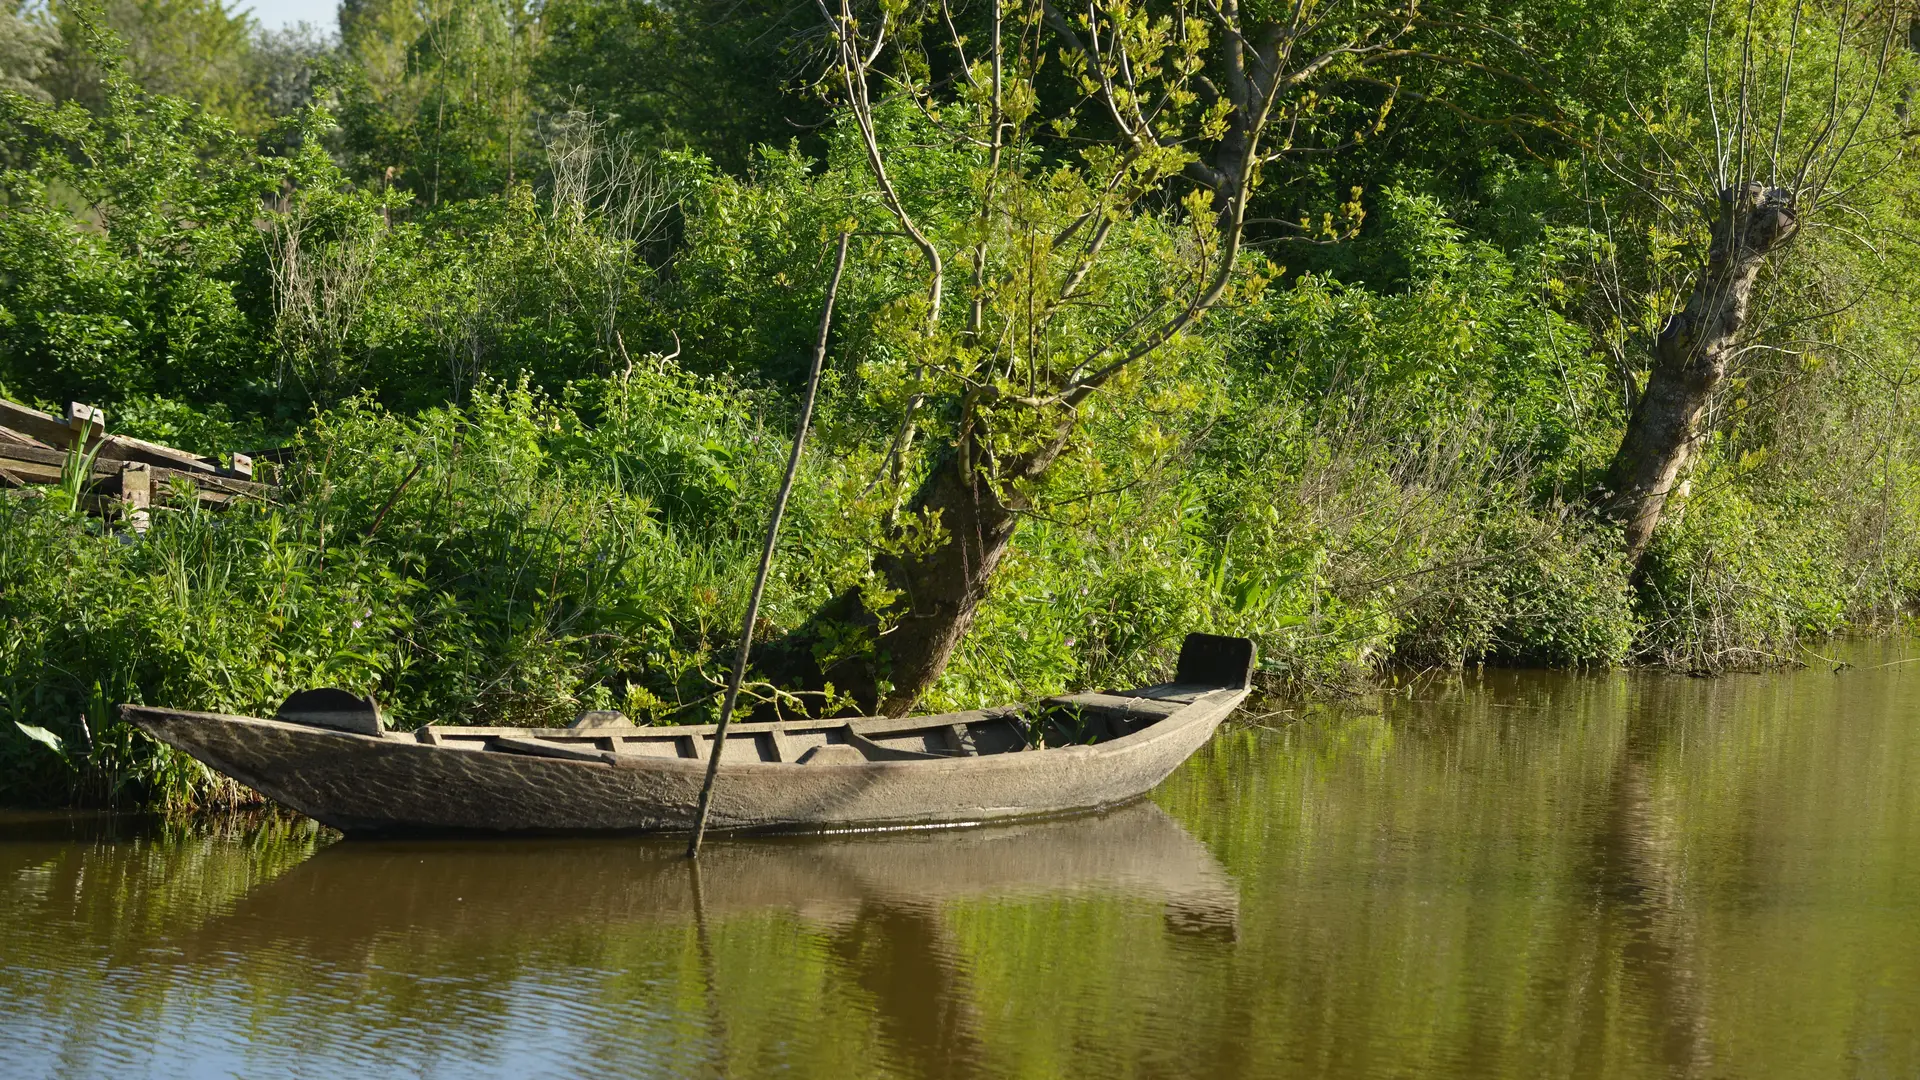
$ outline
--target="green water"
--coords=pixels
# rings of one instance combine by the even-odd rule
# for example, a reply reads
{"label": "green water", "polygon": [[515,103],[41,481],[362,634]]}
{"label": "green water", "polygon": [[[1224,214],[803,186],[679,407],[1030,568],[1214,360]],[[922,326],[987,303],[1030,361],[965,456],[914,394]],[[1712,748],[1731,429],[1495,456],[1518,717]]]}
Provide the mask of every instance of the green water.
{"label": "green water", "polygon": [[1845,652],[1853,667],[1723,679],[1493,672],[1420,681],[1400,693],[1239,722],[1144,803],[1104,817],[1011,828],[857,839],[715,843],[694,875],[673,846],[642,842],[336,843],[311,829],[154,829],[123,823],[18,817],[0,828],[0,1076],[148,1076],[1227,1077],[1920,1077],[1920,666],[1910,645],[1864,645]]}

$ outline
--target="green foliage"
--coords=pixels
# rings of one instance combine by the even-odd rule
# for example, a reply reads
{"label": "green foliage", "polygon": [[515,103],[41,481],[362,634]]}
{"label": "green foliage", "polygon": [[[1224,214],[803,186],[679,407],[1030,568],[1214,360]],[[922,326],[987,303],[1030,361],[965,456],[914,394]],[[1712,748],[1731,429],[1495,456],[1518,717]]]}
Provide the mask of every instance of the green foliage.
{"label": "green foliage", "polygon": [[556,112],[590,106],[648,145],[697,153],[732,171],[745,171],[761,145],[781,146],[818,128],[826,116],[819,100],[790,91],[810,77],[817,12],[808,5],[730,0],[670,0],[662,3],[634,4],[605,0],[552,0],[541,9],[545,40],[534,62],[537,93]]}
{"label": "green foliage", "polygon": [[247,250],[257,243],[253,220],[284,172],[274,161],[253,158],[229,127],[179,100],[147,95],[117,74],[109,74],[106,109],[96,116],[74,103],[54,106],[17,96],[0,96],[0,124],[22,166],[0,171],[0,195],[8,209],[0,219],[0,377],[21,394],[109,400],[137,392],[203,400],[245,392],[260,372],[261,349],[244,295]]}
{"label": "green foliage", "polygon": [[[249,13],[219,0],[55,0],[45,6],[43,19],[59,36],[56,61],[40,80],[54,98],[81,102],[95,109],[110,108],[114,79],[124,77],[155,93],[200,103],[244,130],[256,130],[266,123],[249,60],[255,29]],[[120,47],[104,57],[96,44],[103,34],[116,38]]]}
{"label": "green foliage", "polygon": [[1386,294],[1316,275],[1304,276],[1267,308],[1266,319],[1276,345],[1264,364],[1268,375],[1311,397],[1362,402],[1376,434],[1402,443],[1416,456],[1436,433],[1476,418],[1485,420],[1500,452],[1521,455],[1548,480],[1577,490],[1580,469],[1604,465],[1622,416],[1607,391],[1608,370],[1584,328],[1567,316],[1585,256],[1597,241],[1582,230],[1554,230],[1511,253],[1468,237],[1433,198],[1392,189],[1385,193],[1384,226],[1379,237],[1363,245],[1374,267],[1402,266],[1399,288]]}
{"label": "green foliage", "polygon": [[331,119],[315,108],[287,122],[285,156],[262,156],[217,118],[114,77],[105,112],[42,104],[17,95],[0,100],[0,128],[32,165],[0,171],[0,194],[10,210],[0,221],[0,381],[29,398],[102,402],[164,398],[214,410],[238,408],[283,431],[308,403],[330,404],[362,390],[415,410],[461,397],[481,378],[530,376],[556,389],[568,379],[610,371],[624,352],[622,329],[650,337],[637,302],[653,273],[636,255],[671,204],[673,181],[582,121],[554,136],[569,156],[572,187],[541,200],[524,184],[409,221],[393,219],[408,204],[401,193],[355,188],[322,147]]}
{"label": "green foliage", "polygon": [[340,88],[344,142],[361,176],[408,190],[427,208],[489,194],[539,171],[539,146],[532,137],[529,65],[540,30],[535,6],[512,0],[440,0],[427,4],[406,4],[383,0],[364,0],[342,6],[343,50],[351,62]]}
{"label": "green foliage", "polygon": [[[0,740],[15,796],[71,779],[96,797],[183,800],[204,776],[114,721],[107,703],[166,701],[225,711],[267,713],[291,690],[324,683],[377,693],[403,727],[457,716],[517,723],[567,721],[582,708],[613,705],[664,718],[711,695],[709,632],[725,635],[754,543],[725,529],[730,520],[752,534],[763,480],[780,466],[772,439],[727,439],[723,456],[676,441],[705,424],[709,438],[741,435],[751,423],[731,394],[673,373],[641,375],[576,391],[598,422],[525,390],[476,392],[471,406],[402,418],[360,399],[311,421],[282,465],[285,505],[245,504],[217,517],[186,506],[155,507],[151,529],[139,536],[109,533],[59,499],[18,493],[0,503],[0,696],[12,720],[53,731],[83,766],[68,778],[40,748]],[[611,443],[626,451],[622,459],[600,453]]]}
{"label": "green foliage", "polygon": [[[1209,211],[1176,195],[1182,153],[1109,154],[1096,110],[1042,123],[1090,71],[1028,56],[1031,95],[1008,100],[997,166],[985,74],[915,44],[874,102],[874,148],[852,115],[782,89],[809,70],[810,14],[749,6],[732,26],[709,4],[350,2],[318,106],[308,102],[317,48],[285,43],[274,84],[210,66],[204,86],[148,62],[200,19],[241,20],[214,4],[108,11],[126,55],[69,24],[58,71],[89,70],[88,90],[42,73],[0,95],[0,383],[16,399],[107,405],[113,430],[213,455],[283,442],[280,497],[220,514],[162,505],[139,537],[77,514],[78,485],[0,497],[0,797],[180,804],[228,795],[205,771],[116,723],[125,700],[259,713],[295,689],[327,682],[376,693],[398,722],[559,723],[592,706],[666,723],[705,717],[729,653],[819,312],[832,236],[856,228],[817,424],[757,634],[780,636],[853,585],[885,604],[876,555],[926,549],[946,526],[903,512],[913,484],[969,438],[1004,462],[1071,430],[1047,474],[1004,481],[1026,501],[1019,531],[957,656],[923,705],[963,707],[1158,678],[1192,628],[1254,636],[1275,683],[1307,690],[1350,686],[1393,665],[1657,663],[1707,671],[1791,661],[1807,637],[1898,621],[1920,597],[1920,467],[1909,156],[1888,89],[1833,184],[1846,201],[1762,279],[1752,346],[1703,421],[1702,454],[1638,575],[1586,507],[1631,411],[1652,338],[1698,264],[1701,229],[1593,162],[1640,124],[1670,141],[1702,137],[1698,4],[1612,0],[1476,6],[1423,28],[1422,47],[1464,62],[1409,70],[1397,89],[1345,68],[1296,108],[1304,156],[1269,163],[1255,244],[1221,307],[1067,409],[1047,396],[1193,286],[1218,232]],[[1809,51],[1782,127],[1799,138],[1820,122],[1816,85],[1864,101],[1871,57]],[[1207,48],[1146,17],[1126,28],[1173,95]],[[905,218],[948,258],[940,311]],[[0,54],[38,57],[30,16],[7,16]],[[1168,122],[1202,134],[1220,121],[1196,90]],[[1766,9],[1756,33],[1778,65],[1782,10]],[[883,154],[899,206],[871,178],[872,150]],[[1008,32],[1041,33],[1009,9]]]}
{"label": "green foliage", "polygon": [[1639,645],[1653,660],[1690,670],[1715,671],[1763,666],[1790,660],[1801,638],[1823,636],[1845,629],[1850,614],[1860,614],[1860,564],[1848,557],[1849,535],[1830,501],[1786,485],[1755,491],[1727,484],[1727,467],[1700,468],[1692,488],[1657,536],[1647,564],[1646,604],[1654,614]]}
{"label": "green foliage", "polygon": [[52,65],[52,53],[59,41],[56,30],[23,11],[25,5],[11,1],[0,5],[0,91],[16,93],[43,100],[51,96],[39,83]]}

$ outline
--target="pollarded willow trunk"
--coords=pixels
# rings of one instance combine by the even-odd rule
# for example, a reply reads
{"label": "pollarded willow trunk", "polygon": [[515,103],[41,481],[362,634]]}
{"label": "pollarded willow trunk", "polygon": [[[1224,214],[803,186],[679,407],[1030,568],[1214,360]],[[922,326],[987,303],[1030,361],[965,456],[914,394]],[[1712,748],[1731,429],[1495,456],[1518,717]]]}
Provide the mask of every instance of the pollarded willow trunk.
{"label": "pollarded willow trunk", "polygon": [[967,468],[959,453],[944,459],[925,480],[912,505],[920,513],[937,513],[946,533],[945,542],[925,552],[905,556],[889,554],[877,559],[877,567],[901,597],[890,615],[894,623],[879,643],[878,660],[891,687],[877,708],[886,715],[904,714],[935,683],[970,627],[979,604],[985,599],[992,576],[1016,530],[1018,506],[1010,505],[977,470]]}
{"label": "pollarded willow trunk", "polygon": [[825,643],[846,641],[849,633],[880,629],[857,589],[833,598],[800,630],[768,651],[767,669],[776,680],[811,691],[831,683],[837,692],[851,696],[863,711],[905,715],[939,678],[968,630],[1028,503],[1013,481],[1033,481],[1044,475],[1067,442],[1065,431],[1051,443],[1014,462],[1003,462],[990,474],[980,451],[983,439],[974,436],[940,460],[923,481],[909,506],[916,518],[938,518],[943,539],[928,549],[903,554],[886,553],[875,559],[875,567],[899,597],[882,615],[887,628],[869,647],[821,665],[815,657]]}
{"label": "pollarded willow trunk", "polygon": [[1630,560],[1639,563],[1672,491],[1679,484],[1701,435],[1699,425],[1713,394],[1725,378],[1747,318],[1755,280],[1770,255],[1785,245],[1798,229],[1794,193],[1753,181],[1721,191],[1707,262],[1683,310],[1670,317],[1657,339],[1649,379],[1611,464],[1603,511],[1623,527]]}

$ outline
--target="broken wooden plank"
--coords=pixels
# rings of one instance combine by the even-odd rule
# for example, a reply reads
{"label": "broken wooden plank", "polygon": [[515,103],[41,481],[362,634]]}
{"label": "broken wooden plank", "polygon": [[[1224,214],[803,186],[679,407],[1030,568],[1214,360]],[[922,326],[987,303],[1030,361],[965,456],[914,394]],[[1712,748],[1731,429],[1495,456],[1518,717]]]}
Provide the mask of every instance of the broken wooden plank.
{"label": "broken wooden plank", "polygon": [[[237,499],[273,499],[277,490],[269,485],[203,473],[154,466],[146,462],[94,460],[90,465],[86,492],[91,495],[125,498],[127,475],[138,475],[144,482],[147,501],[140,509],[150,509],[156,495],[174,499],[190,488],[199,502],[209,507],[221,507]],[[14,486],[57,485],[64,481],[71,453],[15,444],[0,444],[0,470],[6,470],[0,481]]]}
{"label": "broken wooden plank", "polygon": [[69,405],[69,419],[63,419],[12,401],[0,399],[0,426],[25,435],[54,450],[69,450],[77,443],[82,430],[88,434],[82,446],[99,442],[98,458],[116,461],[135,460],[183,471],[213,475],[219,472],[217,464],[208,459],[184,451],[124,435],[104,435],[105,412],[97,407],[76,402]]}
{"label": "broken wooden plank", "polygon": [[276,491],[271,486],[248,481],[165,468],[153,468],[154,481],[166,484],[169,494],[179,490],[178,485],[190,483],[203,501],[223,503],[235,498],[271,498]]}
{"label": "broken wooden plank", "polygon": [[54,449],[64,449],[71,445],[73,433],[64,421],[51,415],[5,399],[0,399],[0,425],[29,436]]}
{"label": "broken wooden plank", "polygon": [[123,435],[108,435],[103,441],[99,454],[102,459],[144,461],[153,465],[210,476],[218,475],[219,469],[217,464],[207,459],[183,451]]}
{"label": "broken wooden plank", "polygon": [[[0,444],[0,460],[54,467],[56,470],[64,468],[71,456],[70,452],[22,445]],[[103,463],[96,459],[91,466],[91,472],[97,476],[117,475],[121,463]]]}
{"label": "broken wooden plank", "polygon": [[[24,458],[16,453],[15,448],[8,448],[5,453],[0,453],[0,468],[5,468],[19,485],[54,485],[62,482],[64,473],[62,460],[51,463]],[[56,458],[64,457],[56,454]]]}
{"label": "broken wooden plank", "polygon": [[0,425],[0,446],[7,445],[16,445],[48,450],[53,448],[23,432],[16,431]]}

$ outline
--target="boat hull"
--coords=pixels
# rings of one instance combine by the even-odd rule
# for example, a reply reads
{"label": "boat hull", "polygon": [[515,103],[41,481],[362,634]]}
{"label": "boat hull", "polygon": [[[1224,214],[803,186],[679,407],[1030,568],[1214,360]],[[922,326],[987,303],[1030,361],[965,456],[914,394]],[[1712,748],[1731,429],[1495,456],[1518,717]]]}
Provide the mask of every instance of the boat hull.
{"label": "boat hull", "polygon": [[[568,760],[419,741],[411,733],[364,734],[252,717],[126,706],[125,716],[148,733],[281,804],[354,836],[418,832],[547,833],[669,832],[691,830],[706,760],[609,754],[604,761]],[[728,831],[811,831],[966,824],[1102,808],[1140,797],[1200,748],[1248,692],[1240,688],[1199,692],[1174,713],[1140,730],[1108,742],[940,759],[835,763],[732,761],[732,737],[724,756],[708,827]]]}

